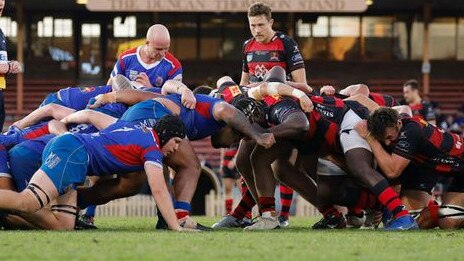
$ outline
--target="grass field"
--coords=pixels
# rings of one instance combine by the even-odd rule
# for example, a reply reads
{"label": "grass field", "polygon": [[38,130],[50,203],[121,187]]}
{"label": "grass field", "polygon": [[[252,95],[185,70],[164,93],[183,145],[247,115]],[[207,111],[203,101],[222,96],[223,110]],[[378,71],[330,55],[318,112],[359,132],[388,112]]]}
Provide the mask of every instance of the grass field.
{"label": "grass field", "polygon": [[[357,230],[317,231],[307,229],[310,223],[307,219],[295,218],[291,219],[291,228],[264,232],[244,232],[240,230],[234,230],[193,233],[177,233],[165,231],[157,231],[153,230],[154,218],[97,218],[97,224],[100,229],[92,231],[56,232],[46,231],[0,231],[0,260],[147,260],[265,260],[420,260],[463,260],[464,231],[438,231],[390,232]],[[195,217],[203,224],[212,225],[218,218]]]}

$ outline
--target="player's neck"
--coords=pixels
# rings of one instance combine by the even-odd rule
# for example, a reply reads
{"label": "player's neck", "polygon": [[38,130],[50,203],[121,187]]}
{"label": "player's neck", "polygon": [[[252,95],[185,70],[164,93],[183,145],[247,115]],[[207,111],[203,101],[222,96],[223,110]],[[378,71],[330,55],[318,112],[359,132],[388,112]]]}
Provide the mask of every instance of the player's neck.
{"label": "player's neck", "polygon": [[160,60],[152,59],[149,54],[147,45],[143,45],[143,46],[140,51],[140,56],[142,61],[147,64],[152,64],[159,61]]}
{"label": "player's neck", "polygon": [[419,97],[417,98],[412,101],[411,101],[410,105],[417,105],[421,104],[422,100],[421,97]]}

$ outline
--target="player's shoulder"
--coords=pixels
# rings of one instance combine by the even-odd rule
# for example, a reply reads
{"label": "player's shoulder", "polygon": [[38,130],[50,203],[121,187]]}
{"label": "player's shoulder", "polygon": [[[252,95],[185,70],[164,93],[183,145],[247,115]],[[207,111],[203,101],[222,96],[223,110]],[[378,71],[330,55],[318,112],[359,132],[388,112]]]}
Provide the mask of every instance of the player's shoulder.
{"label": "player's shoulder", "polygon": [[288,42],[296,42],[291,37],[279,31],[276,31],[275,35],[273,39],[280,39],[281,41]]}
{"label": "player's shoulder", "polygon": [[180,62],[172,53],[168,52],[167,52],[164,58],[166,61],[173,65],[173,67],[181,67],[181,63]]}
{"label": "player's shoulder", "polygon": [[254,37],[252,37],[244,41],[243,46],[246,47],[250,45],[255,41]]}
{"label": "player's shoulder", "polygon": [[138,47],[133,47],[135,48],[131,48],[125,51],[120,54],[119,58],[122,59],[132,56],[135,56],[137,53]]}

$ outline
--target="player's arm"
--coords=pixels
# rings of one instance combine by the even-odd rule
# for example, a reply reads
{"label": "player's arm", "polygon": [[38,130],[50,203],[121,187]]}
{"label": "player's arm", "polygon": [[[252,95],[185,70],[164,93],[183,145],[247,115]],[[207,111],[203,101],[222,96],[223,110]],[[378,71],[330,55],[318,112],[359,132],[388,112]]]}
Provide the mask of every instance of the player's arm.
{"label": "player's arm", "polygon": [[97,95],[94,103],[88,106],[90,108],[97,108],[109,103],[116,103],[116,102],[125,104],[130,106],[142,101],[156,98],[161,95],[156,93],[146,91],[134,90],[124,89],[126,90],[120,90],[113,92]]}
{"label": "player's arm", "polygon": [[390,154],[385,150],[381,144],[368,130],[366,121],[362,121],[355,126],[355,130],[359,133],[359,135],[365,139],[371,148],[377,163],[387,178],[392,179],[399,177],[410,162],[410,160],[402,156],[395,153]]}
{"label": "player's arm", "polygon": [[406,115],[410,117],[414,116],[413,115],[412,111],[410,107],[406,105],[398,105],[400,106],[395,106],[391,108],[395,110],[400,114],[398,115]]}
{"label": "player's arm", "polygon": [[247,86],[250,82],[249,83],[250,78],[249,73],[244,71],[242,71],[240,83],[239,85],[242,86]]}
{"label": "player's arm", "polygon": [[50,117],[57,120],[60,120],[70,114],[74,113],[76,110],[69,108],[56,104],[51,103],[44,106],[38,108],[32,112],[22,119],[12,124],[20,128],[24,128],[33,125],[42,120]]}
{"label": "player's arm", "polygon": [[351,85],[341,90],[339,93],[343,95],[349,96],[353,96],[357,94],[363,95],[368,97],[370,92],[368,86],[363,84],[357,84],[355,85]]}
{"label": "player's arm", "polygon": [[286,84],[292,87],[302,91],[308,95],[312,95],[314,90],[313,89],[312,87],[311,87],[306,83],[295,82],[291,81],[287,81]]}
{"label": "player's arm", "polygon": [[180,231],[183,230],[178,223],[177,219],[172,202],[172,199],[170,195],[164,178],[162,166],[156,163],[148,161],[144,166],[147,177],[148,183],[154,199],[166,222],[171,230]]}
{"label": "player's arm", "polygon": [[375,110],[380,107],[379,105],[372,100],[367,96],[361,94],[357,94],[344,99],[344,101],[355,101],[365,107],[371,112]]}
{"label": "player's arm", "polygon": [[286,84],[280,83],[270,82],[272,83],[263,82],[259,86],[251,88],[248,92],[248,96],[254,99],[258,100],[262,100],[266,96],[275,96],[275,95],[292,97],[298,99],[301,107],[304,111],[310,113],[313,109],[313,104],[309,97],[302,91],[294,88]]}
{"label": "player's arm", "polygon": [[162,95],[173,94],[177,94],[181,95],[181,99],[182,105],[183,105],[189,109],[194,109],[196,104],[196,99],[193,93],[185,84],[180,81],[176,80],[167,80],[161,89],[161,93]]}
{"label": "player's arm", "polygon": [[61,120],[62,123],[66,124],[90,124],[94,126],[98,129],[101,130],[106,128],[110,125],[117,121],[117,118],[108,115],[100,112],[88,109],[86,109],[74,113],[69,115]]}
{"label": "player's arm", "polygon": [[216,120],[220,121],[224,121],[225,123],[246,136],[256,141],[260,145],[266,148],[271,147],[275,142],[273,135],[269,133],[262,133],[252,126],[244,114],[231,105],[225,102],[219,102],[214,105],[213,111],[213,115]]}
{"label": "player's arm", "polygon": [[303,83],[306,84],[307,82],[306,77],[306,73],[305,68],[299,68],[301,69],[297,69],[291,72],[291,74],[293,82]]}

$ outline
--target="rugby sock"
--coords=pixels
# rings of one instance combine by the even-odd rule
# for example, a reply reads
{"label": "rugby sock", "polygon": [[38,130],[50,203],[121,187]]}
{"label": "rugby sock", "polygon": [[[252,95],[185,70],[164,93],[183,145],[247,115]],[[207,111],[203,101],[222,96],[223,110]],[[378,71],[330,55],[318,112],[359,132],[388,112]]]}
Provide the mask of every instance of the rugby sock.
{"label": "rugby sock", "polygon": [[288,220],[290,208],[292,203],[293,194],[293,190],[289,187],[286,186],[282,184],[280,184],[279,188],[280,192],[281,202],[282,207],[279,215],[283,217],[287,220]]}
{"label": "rugby sock", "polygon": [[[243,196],[248,190],[247,184],[246,183],[243,177],[241,177],[240,180],[241,185],[240,189],[242,197],[243,197]],[[252,207],[245,215],[246,218],[251,219],[251,211]],[[254,198],[253,201],[254,203]]]}
{"label": "rugby sock", "polygon": [[436,227],[439,226],[439,209],[440,207],[436,201],[431,199],[427,207],[429,211],[431,220],[433,225],[432,226],[432,227]]}
{"label": "rugby sock", "polygon": [[231,216],[232,216],[239,220],[243,219],[247,214],[251,212],[252,208],[256,205],[256,203],[250,192],[251,191],[246,191],[246,193],[242,195],[242,198],[240,202],[231,214]]}
{"label": "rugby sock", "polygon": [[367,191],[363,190],[362,190],[359,195],[359,198],[356,204],[352,207],[348,208],[348,210],[353,209],[353,210],[357,209],[359,210],[372,209],[377,208],[377,200],[375,196],[371,193]]}
{"label": "rugby sock", "polygon": [[89,217],[93,217],[95,216],[96,208],[98,206],[94,205],[89,205],[86,210],[86,211],[85,215]]}
{"label": "rugby sock", "polygon": [[191,204],[187,202],[181,201],[176,201],[174,204],[174,208],[178,219],[181,219],[189,215],[191,211]]}
{"label": "rugby sock", "polygon": [[259,203],[260,213],[268,212],[273,211],[275,211],[275,198],[273,197],[259,197]]}
{"label": "rugby sock", "polygon": [[408,211],[402,203],[397,193],[391,188],[386,180],[382,180],[373,186],[371,190],[373,194],[377,196],[377,198],[381,204],[387,208],[392,214],[395,219],[404,216],[409,215]]}
{"label": "rugby sock", "polygon": [[225,202],[226,213],[229,214],[232,212],[233,203],[233,199],[226,199]]}

